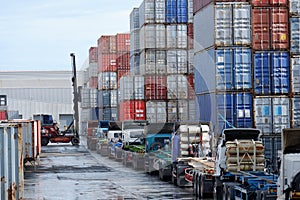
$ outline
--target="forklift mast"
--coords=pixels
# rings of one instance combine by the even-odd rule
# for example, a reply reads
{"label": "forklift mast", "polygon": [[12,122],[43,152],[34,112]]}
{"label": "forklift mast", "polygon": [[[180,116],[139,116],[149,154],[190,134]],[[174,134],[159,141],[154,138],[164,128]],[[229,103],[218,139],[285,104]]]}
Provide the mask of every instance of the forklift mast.
{"label": "forklift mast", "polygon": [[74,113],[73,118],[75,123],[74,124],[74,130],[75,136],[79,139],[78,129],[79,127],[79,116],[78,105],[79,97],[77,85],[76,65],[75,59],[75,55],[76,54],[72,53],[70,55],[72,59],[72,71],[73,75],[72,77],[73,95],[73,105]]}

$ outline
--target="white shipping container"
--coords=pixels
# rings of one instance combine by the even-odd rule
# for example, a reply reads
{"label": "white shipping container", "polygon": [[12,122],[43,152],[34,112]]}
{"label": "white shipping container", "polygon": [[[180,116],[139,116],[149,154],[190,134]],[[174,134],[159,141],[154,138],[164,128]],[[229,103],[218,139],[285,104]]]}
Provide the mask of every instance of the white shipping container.
{"label": "white shipping container", "polygon": [[98,98],[98,90],[93,88],[91,88],[90,91],[90,106],[94,108],[97,107],[98,101],[97,96]]}
{"label": "white shipping container", "polygon": [[252,38],[251,27],[251,6],[248,4],[240,3],[237,3],[233,4],[233,27],[234,31],[233,44],[236,45],[251,45]]}
{"label": "white shipping container", "polygon": [[188,71],[188,63],[187,50],[168,50],[167,53],[167,73],[170,74],[180,74],[187,73]]}
{"label": "white shipping container", "polygon": [[181,25],[177,25],[177,48],[183,48],[183,49],[187,48],[187,25],[183,24],[179,24]]}
{"label": "white shipping container", "polygon": [[294,96],[292,99],[292,110],[291,108],[292,116],[292,128],[300,128],[300,96]]}
{"label": "white shipping container", "polygon": [[155,22],[155,5],[154,0],[144,0],[140,6],[139,9],[139,23],[140,27],[144,25],[144,24],[153,23]]}
{"label": "white shipping container", "polygon": [[282,129],[285,128],[289,128],[290,126],[290,113],[289,108],[290,106],[288,97],[275,97],[269,96],[267,97],[258,97],[254,99],[254,120],[256,128],[258,128],[265,134],[276,134],[274,133],[280,134]]}
{"label": "white shipping container", "polygon": [[138,30],[133,30],[135,31],[131,31],[130,36],[130,56],[132,56],[137,53],[139,53],[140,49],[140,31]]}
{"label": "white shipping container", "polygon": [[132,12],[130,14],[130,30],[131,32],[136,29],[139,29],[139,8],[133,8]]}
{"label": "white shipping container", "polygon": [[167,43],[167,47],[170,48],[176,48],[177,46],[177,25],[167,25],[166,27]]}
{"label": "white shipping container", "polygon": [[90,99],[90,88],[82,88],[81,91],[81,107],[86,107],[84,108],[89,107],[91,106]]}
{"label": "white shipping container", "polygon": [[156,26],[153,24],[146,24],[148,25],[144,25],[140,30],[140,49],[156,48]]}
{"label": "white shipping container", "polygon": [[193,23],[194,16],[193,13],[193,0],[188,0],[187,4],[188,2],[188,23]]}
{"label": "white shipping container", "polygon": [[167,48],[181,48],[186,49],[187,47],[187,25],[183,24],[178,24],[180,25],[168,25],[166,26],[167,44]]}
{"label": "white shipping container", "polygon": [[120,101],[127,100],[140,100],[144,99],[144,77],[142,76],[122,76],[120,80]]}
{"label": "white shipping container", "polygon": [[155,35],[156,41],[156,45],[155,47],[159,49],[161,48],[165,48],[166,46],[166,30],[165,25],[157,24],[155,27],[156,33],[156,37]]}
{"label": "white shipping container", "polygon": [[166,52],[162,50],[144,50],[146,51],[142,51],[140,57],[140,65],[141,73],[142,75],[149,74],[165,74],[166,72]]}
{"label": "white shipping container", "polygon": [[167,89],[168,87],[167,98],[170,99],[187,99],[188,97],[188,84],[189,84],[186,76],[184,75],[168,75],[167,78]]}
{"label": "white shipping container", "polygon": [[103,73],[99,73],[98,78],[98,89],[101,90],[105,90],[109,89],[110,90],[117,89],[118,85],[117,80],[117,72],[101,72]]}
{"label": "white shipping container", "polygon": [[292,92],[295,94],[300,94],[300,56],[293,56],[295,57],[291,57],[291,68],[292,70],[291,75],[292,79],[290,80],[294,80],[291,83],[292,88]]}
{"label": "white shipping container", "polygon": [[166,10],[165,5],[166,1],[164,0],[155,0],[155,23],[165,23],[165,8]]}
{"label": "white shipping container", "polygon": [[232,45],[232,25],[233,21],[232,20],[232,9],[230,4],[224,3],[219,3],[215,5],[215,44],[218,46],[227,46]]}
{"label": "white shipping container", "polygon": [[146,104],[146,120],[147,120],[151,123],[162,123],[166,122],[167,113],[166,112],[166,102],[162,101],[147,101]]}

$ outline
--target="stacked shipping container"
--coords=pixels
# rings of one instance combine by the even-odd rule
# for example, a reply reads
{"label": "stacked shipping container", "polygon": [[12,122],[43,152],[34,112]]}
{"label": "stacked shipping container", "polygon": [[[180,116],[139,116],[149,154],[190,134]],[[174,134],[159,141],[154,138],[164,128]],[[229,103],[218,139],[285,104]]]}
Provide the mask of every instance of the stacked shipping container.
{"label": "stacked shipping container", "polygon": [[[189,59],[192,60],[193,54],[193,40],[193,1],[189,0],[144,0],[139,8],[134,8],[130,15],[131,41],[132,46],[130,51],[131,69],[131,76],[140,76],[143,80],[143,86],[138,86],[142,91],[144,95],[143,102],[145,119],[151,122],[162,122],[194,119],[195,114],[193,93],[193,74],[192,65]],[[142,116],[137,113],[142,110],[139,108],[133,108],[132,112],[137,114],[131,116]],[[141,101],[141,99],[133,99],[129,101]],[[126,89],[121,87],[120,93],[123,94],[122,89]],[[128,119],[137,119],[135,118],[125,118]],[[134,103],[129,105],[136,105]]]}
{"label": "stacked shipping container", "polygon": [[7,104],[7,96],[5,95],[0,95],[0,120],[4,120],[8,119]]}
{"label": "stacked shipping container", "polygon": [[[249,2],[233,1],[206,1],[194,0],[194,21],[195,25],[194,29],[195,37],[194,43],[195,49],[195,88],[197,100],[197,108],[200,120],[212,121],[217,128],[216,131],[219,135],[223,129],[229,127],[256,127],[262,130],[266,147],[266,156],[275,164],[277,151],[280,147],[280,133],[282,128],[291,126],[290,97],[292,93],[290,83],[298,79],[291,77],[289,45],[289,25],[287,1],[259,1],[253,0]],[[292,57],[292,62],[297,63]],[[290,1],[291,7],[294,1]],[[294,4],[299,3],[295,0]]]}
{"label": "stacked shipping container", "polygon": [[117,34],[110,36],[101,36],[98,41],[98,72],[99,70],[98,79],[98,96],[99,120],[118,120],[118,92],[119,84],[121,77],[129,73],[129,61],[130,39],[130,34]]}

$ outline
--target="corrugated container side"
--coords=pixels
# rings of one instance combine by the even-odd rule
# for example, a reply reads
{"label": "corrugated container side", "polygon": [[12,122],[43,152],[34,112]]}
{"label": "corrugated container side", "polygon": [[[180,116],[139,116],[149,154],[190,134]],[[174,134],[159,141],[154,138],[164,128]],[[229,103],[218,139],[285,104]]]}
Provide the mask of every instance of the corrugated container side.
{"label": "corrugated container side", "polygon": [[140,39],[140,49],[155,48],[156,46],[156,25],[152,24],[146,24],[148,25],[144,25],[140,30],[140,35],[139,33]]}
{"label": "corrugated container side", "polygon": [[177,48],[179,48],[186,49],[187,47],[187,41],[188,43],[187,35],[188,31],[187,33],[187,25],[185,24],[179,24],[181,25],[177,25]]}
{"label": "corrugated container side", "polygon": [[142,75],[159,74],[165,74],[166,72],[166,53],[164,50],[160,51],[161,50],[156,50],[148,49],[150,50],[145,50],[141,52],[140,57],[140,72]]}
{"label": "corrugated container side", "polygon": [[118,53],[117,56],[116,60],[117,70],[124,69],[130,69],[130,57],[129,52],[125,53]]}
{"label": "corrugated container side", "polygon": [[293,56],[295,57],[291,57],[291,85],[292,93],[295,94],[300,94],[300,57],[298,56]]}
{"label": "corrugated container side", "polygon": [[215,74],[215,63],[214,61],[215,53],[213,48],[206,51],[204,51],[200,53],[196,53],[194,58],[196,63],[194,72],[195,78],[195,90],[196,94],[212,92],[214,91],[216,87]]}
{"label": "corrugated container side", "polygon": [[251,0],[251,4],[254,6],[263,6],[261,7],[268,6],[279,6],[283,7],[288,5],[288,1],[286,0]]}
{"label": "corrugated container side", "polygon": [[300,16],[300,2],[297,0],[289,0],[289,10],[291,15],[296,16]]}
{"label": "corrugated container side", "polygon": [[98,78],[98,89],[101,90],[113,89],[117,89],[117,72],[101,72],[103,73],[99,73]]}
{"label": "corrugated container side", "polygon": [[24,199],[24,170],[22,153],[22,139],[21,128],[18,128],[18,126],[14,126],[0,125],[0,150],[1,148],[0,155],[0,178],[1,176],[0,185],[0,199],[6,200],[7,199]]}
{"label": "corrugated container side", "polygon": [[215,5],[215,45],[220,46],[228,46],[233,45],[233,41],[232,37],[233,35],[232,30],[233,32],[232,26],[233,28],[232,11],[232,7],[230,4],[220,3]]}
{"label": "corrugated container side", "polygon": [[155,38],[156,40],[155,44],[155,48],[158,49],[165,48],[166,46],[166,29],[165,25],[157,24],[155,27]]}
{"label": "corrugated container side", "polygon": [[98,42],[98,56],[99,58],[99,54],[108,53],[116,53],[117,49],[116,48],[116,36],[112,35],[103,35],[98,39],[97,44]]}
{"label": "corrugated container side", "polygon": [[166,106],[166,102],[164,101],[155,101],[151,100],[153,101],[147,101],[146,104],[146,120],[147,120],[151,123],[153,123],[166,122],[167,118]]}
{"label": "corrugated container side", "polygon": [[145,99],[148,100],[166,100],[167,98],[167,91],[166,80],[166,76],[162,75],[149,75],[145,76]]}
{"label": "corrugated container side", "polygon": [[253,127],[253,109],[252,107],[253,103],[252,94],[250,93],[246,93],[242,92],[238,93],[231,93],[227,92],[222,94],[217,94],[217,108],[218,122],[218,126],[219,134],[225,128],[237,127],[242,128],[249,128]]}
{"label": "corrugated container side", "polygon": [[90,105],[90,89],[88,88],[82,88],[80,92],[81,94],[81,107],[83,108],[90,107],[91,103]]}
{"label": "corrugated container side", "polygon": [[291,99],[292,101],[292,110],[291,108],[292,116],[292,122],[291,127],[294,128],[300,128],[300,96],[298,95],[296,96],[295,96]]}
{"label": "corrugated container side", "polygon": [[100,90],[98,93],[98,107],[102,108],[107,107],[117,107],[118,103],[118,91],[116,90]]}
{"label": "corrugated container side", "polygon": [[125,53],[130,51],[130,34],[128,33],[120,33],[116,34],[116,45],[117,53],[121,53],[125,52]]}
{"label": "corrugated container side", "polygon": [[189,49],[193,49],[194,47],[194,25],[193,23],[189,23],[187,26],[187,48]]}
{"label": "corrugated container side", "polygon": [[188,65],[188,73],[190,74],[194,74],[194,51],[195,50],[192,49],[188,50],[188,61],[187,59]]}
{"label": "corrugated container side", "polygon": [[193,0],[187,0],[188,5],[187,10],[187,18],[188,18],[187,22],[189,23],[193,23],[194,20],[193,19],[194,15],[193,17],[193,9],[194,5],[193,4]]}
{"label": "corrugated container side", "polygon": [[267,51],[263,52],[256,52],[254,55],[254,90],[256,94],[285,94],[289,93],[290,89],[290,85],[289,80],[290,75],[289,54],[286,52],[274,52]]}
{"label": "corrugated container side", "polygon": [[188,97],[188,80],[186,76],[184,75],[168,75],[167,78],[167,89],[168,87],[167,95],[168,99],[187,99]]}
{"label": "corrugated container side", "polygon": [[177,21],[177,1],[175,0],[166,0],[166,19],[167,23],[176,23]]}
{"label": "corrugated container side", "polygon": [[90,77],[89,82],[89,88],[92,88],[97,89],[98,87],[98,77]]}
{"label": "corrugated container side", "polygon": [[266,96],[268,97],[260,97],[254,98],[254,104],[255,116],[254,114],[255,127],[260,129],[265,134],[272,134],[276,133],[280,134],[282,129],[285,128],[289,128],[290,126],[290,104],[289,99],[290,98],[286,97]]}
{"label": "corrugated container side", "polygon": [[188,21],[188,9],[187,11],[188,7],[187,0],[177,0],[177,22],[180,23],[187,23]]}
{"label": "corrugated container side", "polygon": [[139,21],[140,27],[144,25],[144,24],[153,23],[155,22],[155,10],[154,5],[155,7],[154,0],[144,0],[140,6],[139,9]]}
{"label": "corrugated container side", "polygon": [[110,108],[100,108],[99,111],[99,119],[102,120],[117,121],[118,121],[118,109],[116,107],[112,107]]}
{"label": "corrugated container side", "polygon": [[130,31],[132,31],[139,28],[139,8],[133,8],[132,12],[130,14]]}
{"label": "corrugated container side", "polygon": [[165,11],[166,10],[165,8],[166,0],[155,0],[155,23],[165,23],[166,19],[165,20],[166,16]]}
{"label": "corrugated container side", "polygon": [[0,120],[7,120],[8,118],[8,114],[6,110],[0,110]]}
{"label": "corrugated container side", "polygon": [[194,120],[195,118],[196,113],[195,106],[195,101],[185,100],[169,100],[167,103],[167,121],[170,122],[185,121]]}
{"label": "corrugated container side", "polygon": [[120,121],[127,120],[144,120],[146,119],[145,102],[142,100],[127,100],[129,101],[124,101],[120,102],[119,107],[119,119]]}
{"label": "corrugated container side", "polygon": [[237,4],[233,4],[233,32],[234,36],[233,39],[233,44],[236,45],[244,45],[248,46],[251,45],[252,41],[251,28],[251,6],[247,4],[235,3]]}
{"label": "corrugated container side", "polygon": [[19,111],[14,111],[8,110],[7,113],[7,118],[8,120],[15,119],[20,119]]}
{"label": "corrugated container side", "polygon": [[98,56],[97,47],[90,47],[89,52],[89,63],[97,63],[98,61]]}
{"label": "corrugated container side", "polygon": [[95,63],[90,63],[88,69],[89,78],[92,77],[97,77],[98,73],[98,66],[97,62],[93,62]]}
{"label": "corrugated container side", "polygon": [[269,9],[259,8],[253,8],[252,11],[252,31],[253,49],[260,50],[266,50],[270,48],[270,29],[269,31],[270,24],[270,20],[269,15],[270,10]]}
{"label": "corrugated container side", "polygon": [[136,54],[140,52],[140,32],[139,30],[135,30],[131,32],[130,35],[130,56],[134,56],[132,55]]}
{"label": "corrugated container side", "polygon": [[123,76],[120,80],[120,101],[127,100],[137,100],[144,99],[144,77],[142,76]]}
{"label": "corrugated container side", "polygon": [[90,106],[93,107],[97,107],[98,101],[97,97],[98,99],[98,90],[94,88],[91,88],[90,91]]}
{"label": "corrugated container side", "polygon": [[195,100],[195,87],[194,78],[194,74],[189,74],[188,76],[187,74],[188,86],[188,98],[191,100]]}
{"label": "corrugated container side", "polygon": [[113,72],[117,71],[117,67],[116,62],[117,55],[115,53],[112,53],[108,54],[99,54],[98,57],[98,72],[107,72],[105,71]]}
{"label": "corrugated container side", "polygon": [[183,74],[187,73],[188,67],[188,59],[187,50],[168,50],[167,53],[167,73],[170,74]]}
{"label": "corrugated container side", "polygon": [[[139,75],[141,74],[140,71],[140,54],[136,54],[130,57],[130,74],[135,75]],[[144,64],[142,63],[141,63],[142,66]]]}
{"label": "corrugated container side", "polygon": [[284,49],[282,50],[287,50],[289,47],[289,13],[287,8],[271,8],[271,33],[272,49],[277,50]]}
{"label": "corrugated container side", "polygon": [[278,161],[279,153],[281,150],[281,139],[280,134],[275,135],[273,134],[271,135],[262,135],[262,140],[265,147],[265,153],[264,151],[265,159],[268,160],[271,164],[272,162],[271,167],[273,167],[269,170],[273,171],[277,171],[278,169]]}
{"label": "corrugated container side", "polygon": [[290,19],[290,38],[291,36],[290,43],[290,50],[291,54],[300,54],[300,22],[300,18],[298,17],[293,17],[291,18]]}

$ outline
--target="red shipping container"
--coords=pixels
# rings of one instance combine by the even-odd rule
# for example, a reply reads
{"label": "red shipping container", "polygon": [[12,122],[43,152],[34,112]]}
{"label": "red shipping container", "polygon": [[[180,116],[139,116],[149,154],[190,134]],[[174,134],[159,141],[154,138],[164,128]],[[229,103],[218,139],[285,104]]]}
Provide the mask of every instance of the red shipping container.
{"label": "red shipping container", "polygon": [[269,13],[269,9],[264,9],[260,8],[258,9],[252,9],[252,41],[253,49],[260,50],[268,50],[270,46],[270,34],[269,36],[270,30]]}
{"label": "red shipping container", "polygon": [[130,55],[128,51],[127,53],[125,52],[123,53],[118,53],[117,56],[116,61],[118,71],[120,69],[130,69]]}
{"label": "red shipping container", "polygon": [[145,76],[145,99],[148,100],[163,100],[167,99],[167,93],[166,80],[167,80],[166,76],[162,75],[147,75],[149,76]]}
{"label": "red shipping container", "polygon": [[193,49],[194,47],[194,28],[193,23],[189,23],[191,24],[188,24],[187,29],[187,39],[188,43],[187,46],[188,44],[188,49]]}
{"label": "red shipping container", "polygon": [[129,74],[130,73],[130,69],[119,69],[117,72],[117,76],[118,86],[119,89],[120,85],[120,80],[122,76],[125,76]]}
{"label": "red shipping container", "polygon": [[106,53],[116,53],[117,49],[116,48],[116,36],[110,35],[105,35],[107,36],[102,36],[98,39],[97,43],[98,41],[98,57],[99,55],[99,54]]}
{"label": "red shipping container", "polygon": [[252,8],[252,34],[253,46],[252,46],[254,50],[284,50],[289,48],[289,35],[288,10],[285,8],[270,8]]}
{"label": "red shipping container", "polygon": [[0,110],[0,120],[7,120],[7,111],[5,110]]}
{"label": "red shipping container", "polygon": [[116,35],[117,47],[117,52],[120,53],[125,52],[129,52],[130,50],[130,34],[128,33],[124,33],[122,34],[118,34]]}
{"label": "red shipping container", "polygon": [[90,47],[89,52],[89,63],[96,63],[98,60],[98,56],[97,47]]}
{"label": "red shipping container", "polygon": [[97,89],[98,87],[98,77],[90,77],[89,82],[89,88],[93,88]]}
{"label": "red shipping container", "polygon": [[193,74],[189,74],[188,76],[187,74],[188,82],[188,98],[191,99],[195,99],[195,95],[194,84],[194,76]]}
{"label": "red shipping container", "polygon": [[289,48],[289,14],[288,9],[284,8],[271,8],[271,33],[272,49],[276,50],[287,49]]}
{"label": "red shipping container", "polygon": [[119,107],[119,119],[120,121],[127,120],[145,120],[146,118],[145,106],[145,102],[142,100],[127,100],[129,101],[124,101],[120,102]]}
{"label": "red shipping container", "polygon": [[252,0],[251,2],[253,6],[286,6],[288,5],[288,1],[286,0]]}
{"label": "red shipping container", "polygon": [[99,54],[98,57],[98,72],[115,72],[117,71],[116,58],[116,54]]}

